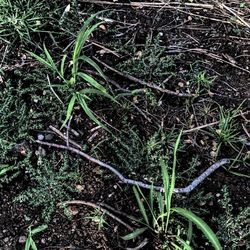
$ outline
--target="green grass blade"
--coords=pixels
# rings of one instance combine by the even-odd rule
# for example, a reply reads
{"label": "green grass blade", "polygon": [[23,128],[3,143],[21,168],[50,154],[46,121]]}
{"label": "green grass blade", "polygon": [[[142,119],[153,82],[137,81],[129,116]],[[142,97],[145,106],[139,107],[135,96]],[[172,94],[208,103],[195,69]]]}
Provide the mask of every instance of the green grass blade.
{"label": "green grass blade", "polygon": [[[179,146],[182,133],[182,131],[181,131],[177,138],[176,143],[175,141],[174,151],[174,155],[172,171],[171,181],[170,186],[167,195],[166,208],[166,212],[167,216],[166,221],[165,232],[167,232],[169,221],[171,210],[171,202],[174,189],[175,185],[176,173],[177,155],[177,151]],[[163,175],[165,174],[166,176],[166,173],[163,173]],[[166,183],[166,185],[169,185],[169,184]],[[167,176],[164,177],[167,178]],[[167,183],[167,180],[166,181]]]}
{"label": "green grass blade", "polygon": [[31,242],[30,240],[31,245],[31,249],[34,250],[38,250],[38,249],[33,239],[31,237]]}
{"label": "green grass blade", "polygon": [[61,127],[62,128],[64,127],[70,118],[76,101],[76,95],[73,95],[71,98],[71,99],[68,105],[66,116],[66,118],[63,123]]}
{"label": "green grass blade", "polygon": [[44,224],[42,225],[41,225],[31,230],[31,234],[34,235],[43,231],[47,229],[48,227],[48,225]]}
{"label": "green grass blade", "polygon": [[106,80],[106,78],[103,72],[99,66],[98,66],[96,62],[95,62],[90,58],[84,55],[82,56],[80,56],[78,60],[82,60],[87,63],[95,69],[99,74],[102,78]]}
{"label": "green grass blade", "polygon": [[117,101],[109,94],[96,89],[91,88],[88,88],[81,90],[78,92],[86,95],[91,94],[99,95],[103,96],[112,100],[112,101],[117,103]]}
{"label": "green grass blade", "polygon": [[[103,22],[100,22],[94,25],[90,28],[86,30],[86,24],[85,24],[79,33],[76,40],[72,58],[73,65],[72,66],[72,75],[74,79],[74,84],[76,81],[76,76],[78,69],[78,60],[80,56],[81,51],[86,41],[93,31]],[[86,21],[88,25],[93,19],[93,16]]]}
{"label": "green grass blade", "polygon": [[139,193],[137,189],[137,187],[133,186],[133,190],[138,204],[140,211],[146,223],[149,225],[149,221],[145,207],[142,201],[141,200],[140,194]]}
{"label": "green grass blade", "polygon": [[28,237],[25,243],[25,250],[30,250],[31,244],[31,237]]}
{"label": "green grass blade", "polygon": [[67,57],[67,55],[65,54],[62,59],[60,67],[60,72],[63,77],[64,77],[65,73],[64,71],[65,65],[65,61]]}
{"label": "green grass blade", "polygon": [[37,55],[32,52],[28,52],[29,54],[42,64],[53,71],[55,71],[51,64],[41,57]]}
{"label": "green grass blade", "polygon": [[172,208],[172,212],[173,211],[177,213],[183,217],[187,219],[196,225],[203,233],[206,237],[211,243],[215,250],[221,250],[222,248],[219,241],[217,237],[210,227],[206,224],[207,223],[193,213],[192,212],[182,208]]}
{"label": "green grass blade", "polygon": [[98,125],[99,125],[105,129],[105,130],[109,131],[109,130],[105,125],[100,122],[89,108],[85,100],[83,95],[80,93],[78,93],[77,98],[77,100],[83,109],[86,115],[94,122]]}
{"label": "green grass blade", "polygon": [[143,227],[143,228],[136,229],[135,231],[126,235],[122,237],[121,238],[126,241],[134,239],[140,235],[148,229],[147,227]]}
{"label": "green grass blade", "polygon": [[52,67],[53,67],[54,71],[57,71],[57,67],[55,63],[54,62],[54,61],[51,56],[45,45],[46,44],[43,45],[45,54],[47,58],[47,59]]}
{"label": "green grass blade", "polygon": [[79,76],[88,83],[92,86],[101,91],[104,93],[108,92],[106,90],[106,89],[93,78],[89,75],[82,72],[79,72],[77,75]]}

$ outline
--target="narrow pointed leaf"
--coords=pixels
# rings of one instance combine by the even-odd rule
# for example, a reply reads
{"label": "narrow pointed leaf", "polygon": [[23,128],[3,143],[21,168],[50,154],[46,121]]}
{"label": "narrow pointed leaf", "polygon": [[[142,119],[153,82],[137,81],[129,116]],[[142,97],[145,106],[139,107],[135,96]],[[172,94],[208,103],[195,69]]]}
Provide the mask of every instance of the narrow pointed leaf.
{"label": "narrow pointed leaf", "polygon": [[64,70],[65,66],[65,61],[67,57],[67,55],[65,54],[62,59],[60,67],[60,72],[63,77],[64,77],[64,72],[65,74]]}
{"label": "narrow pointed leaf", "polygon": [[89,75],[82,72],[79,72],[77,75],[79,76],[92,86],[101,91],[105,93],[107,92],[106,89],[93,78]]}
{"label": "narrow pointed leaf", "polygon": [[71,98],[71,99],[68,105],[66,116],[66,118],[63,123],[61,127],[62,128],[64,127],[70,118],[73,110],[73,108],[75,104],[76,99],[76,95],[73,95]]}
{"label": "narrow pointed leaf", "polygon": [[82,60],[87,63],[95,69],[99,74],[102,78],[106,80],[106,78],[103,72],[99,66],[98,66],[96,62],[95,62],[90,58],[84,55],[82,56],[81,57],[80,55],[79,60]]}
{"label": "narrow pointed leaf", "polygon": [[137,189],[134,185],[133,187],[133,190],[138,204],[140,211],[146,223],[149,225],[149,221],[146,211],[145,207],[142,201],[141,202],[141,198]]}
{"label": "narrow pointed leaf", "polygon": [[135,231],[122,237],[121,238],[126,241],[131,240],[137,237],[147,230],[147,227],[143,227],[143,228],[136,229]]}
{"label": "narrow pointed leaf", "polygon": [[222,248],[219,241],[217,237],[210,227],[206,224],[206,222],[196,215],[190,211],[186,210],[187,209],[180,208],[176,207],[178,208],[172,208],[172,212],[173,211],[177,213],[183,217],[187,219],[193,223],[202,231],[205,236],[211,243],[214,248],[214,249],[219,250],[223,249]]}

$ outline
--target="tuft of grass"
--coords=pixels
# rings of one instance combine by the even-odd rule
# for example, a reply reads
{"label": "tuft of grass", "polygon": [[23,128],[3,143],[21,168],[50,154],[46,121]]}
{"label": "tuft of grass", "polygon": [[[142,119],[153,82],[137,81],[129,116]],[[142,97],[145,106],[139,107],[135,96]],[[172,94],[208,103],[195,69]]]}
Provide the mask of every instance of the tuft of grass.
{"label": "tuft of grass", "polygon": [[[99,75],[101,77],[105,80],[105,76],[99,66],[89,57],[82,55],[82,51],[85,44],[87,40],[94,30],[96,30],[102,22],[97,23],[91,26],[90,24],[99,13],[96,13],[88,18],[85,22],[76,39],[73,51],[70,57],[66,54],[62,56],[59,67],[44,44],[43,48],[45,57],[45,59],[31,52],[30,51],[30,55],[36,59],[43,65],[61,79],[62,83],[57,85],[51,84],[48,77],[48,82],[53,92],[62,104],[67,105],[66,117],[62,125],[63,128],[71,116],[76,102],[80,105],[85,113],[92,121],[108,130],[108,128],[101,122],[90,108],[88,102],[91,101],[91,96],[95,95],[99,96],[103,96],[115,102],[116,102],[114,98],[108,93],[107,89],[95,80],[91,75],[87,74],[81,70],[82,63],[92,67]],[[60,88],[66,90],[68,94],[66,94],[66,100],[69,100],[68,105],[62,101],[56,93],[53,88]],[[68,70],[70,74],[67,73]]]}
{"label": "tuft of grass", "polygon": [[226,110],[222,107],[220,107],[219,122],[219,124],[217,128],[212,131],[215,137],[218,141],[217,151],[218,153],[222,145],[228,145],[232,147],[233,149],[237,151],[235,144],[239,142],[240,140],[239,136],[239,132],[237,130],[237,126],[236,121],[235,119],[239,111],[239,109],[233,110]]}
{"label": "tuft of grass", "polygon": [[21,41],[23,43],[29,43],[31,40],[31,34],[37,32],[46,24],[48,16],[46,14],[48,11],[48,5],[44,1],[32,0],[0,0],[0,28],[1,26],[0,35],[0,40],[1,40],[9,44],[15,43],[13,42],[17,41]]}
{"label": "tuft of grass", "polygon": [[175,185],[176,174],[177,154],[177,150],[180,143],[181,133],[180,133],[176,141],[174,149],[173,157],[174,157],[173,161],[172,174],[170,179],[164,160],[161,161],[161,169],[163,181],[164,191],[163,193],[157,192],[152,187],[149,196],[148,200],[139,187],[133,187],[133,189],[140,212],[142,216],[142,220],[137,220],[144,226],[135,231],[121,238],[125,240],[129,240],[137,237],[148,229],[149,229],[158,234],[164,235],[168,235],[171,227],[170,218],[176,213],[189,221],[189,225],[187,237],[187,240],[182,239],[177,231],[176,235],[171,235],[170,245],[165,245],[166,249],[171,249],[171,246],[173,246],[177,249],[192,249],[190,245],[191,241],[192,229],[192,224],[196,225],[203,233],[210,242],[213,247],[217,250],[221,250],[222,248],[219,241],[217,237],[210,227],[199,217],[190,211],[183,208],[177,207],[172,207],[172,197]]}

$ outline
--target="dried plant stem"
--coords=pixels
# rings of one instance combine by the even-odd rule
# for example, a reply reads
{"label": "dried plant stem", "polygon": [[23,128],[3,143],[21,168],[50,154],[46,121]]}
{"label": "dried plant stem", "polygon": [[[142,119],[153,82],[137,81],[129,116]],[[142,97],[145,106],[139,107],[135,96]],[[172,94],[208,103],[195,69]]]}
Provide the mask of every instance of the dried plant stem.
{"label": "dried plant stem", "polygon": [[123,77],[128,79],[131,81],[135,82],[153,89],[155,89],[163,93],[180,97],[193,97],[196,95],[192,94],[184,93],[180,93],[170,90],[162,88],[152,83],[149,83],[139,79],[126,73],[121,72],[114,68],[109,65],[108,65],[97,58],[95,56],[94,58],[97,62],[101,64],[108,69]]}
{"label": "dried plant stem", "polygon": [[115,1],[109,1],[91,0],[80,0],[80,2],[86,3],[97,4],[108,5],[129,7],[138,8],[157,8],[176,9],[188,8],[197,9],[213,9],[214,7],[215,6],[211,4],[191,3],[187,3],[173,2],[169,3],[159,2],[139,2],[133,1],[129,3],[123,3]]}
{"label": "dried plant stem", "polygon": [[[130,185],[136,185],[143,188],[147,189],[151,189],[152,185],[139,181],[126,178],[114,167],[103,162],[87,154],[78,149],[74,148],[70,146],[68,147],[64,145],[52,143],[45,142],[37,140],[36,142],[39,144],[60,149],[68,150],[69,151],[77,154],[92,162],[97,164],[102,167],[109,170],[110,171],[119,178],[121,182]],[[230,160],[228,159],[222,159],[211,166],[203,173],[192,182],[191,184],[184,188],[175,188],[173,192],[176,193],[188,193],[192,191],[194,189],[202,182],[211,174],[217,169],[221,166],[226,164],[230,162]],[[153,188],[157,191],[164,192],[164,188],[161,186],[153,186]]]}

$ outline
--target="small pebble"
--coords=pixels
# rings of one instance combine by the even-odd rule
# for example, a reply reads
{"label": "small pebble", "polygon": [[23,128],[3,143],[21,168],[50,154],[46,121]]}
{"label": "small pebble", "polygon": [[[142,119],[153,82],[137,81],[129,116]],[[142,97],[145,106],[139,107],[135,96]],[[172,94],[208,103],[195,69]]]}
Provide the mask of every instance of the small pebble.
{"label": "small pebble", "polygon": [[43,136],[45,135],[39,134],[38,135],[38,139],[39,141],[43,141],[45,137]]}
{"label": "small pebble", "polygon": [[20,244],[24,244],[26,242],[27,238],[26,236],[20,236],[18,241]]}
{"label": "small pebble", "polygon": [[49,141],[53,139],[54,135],[52,134],[46,134],[45,136],[45,140]]}

